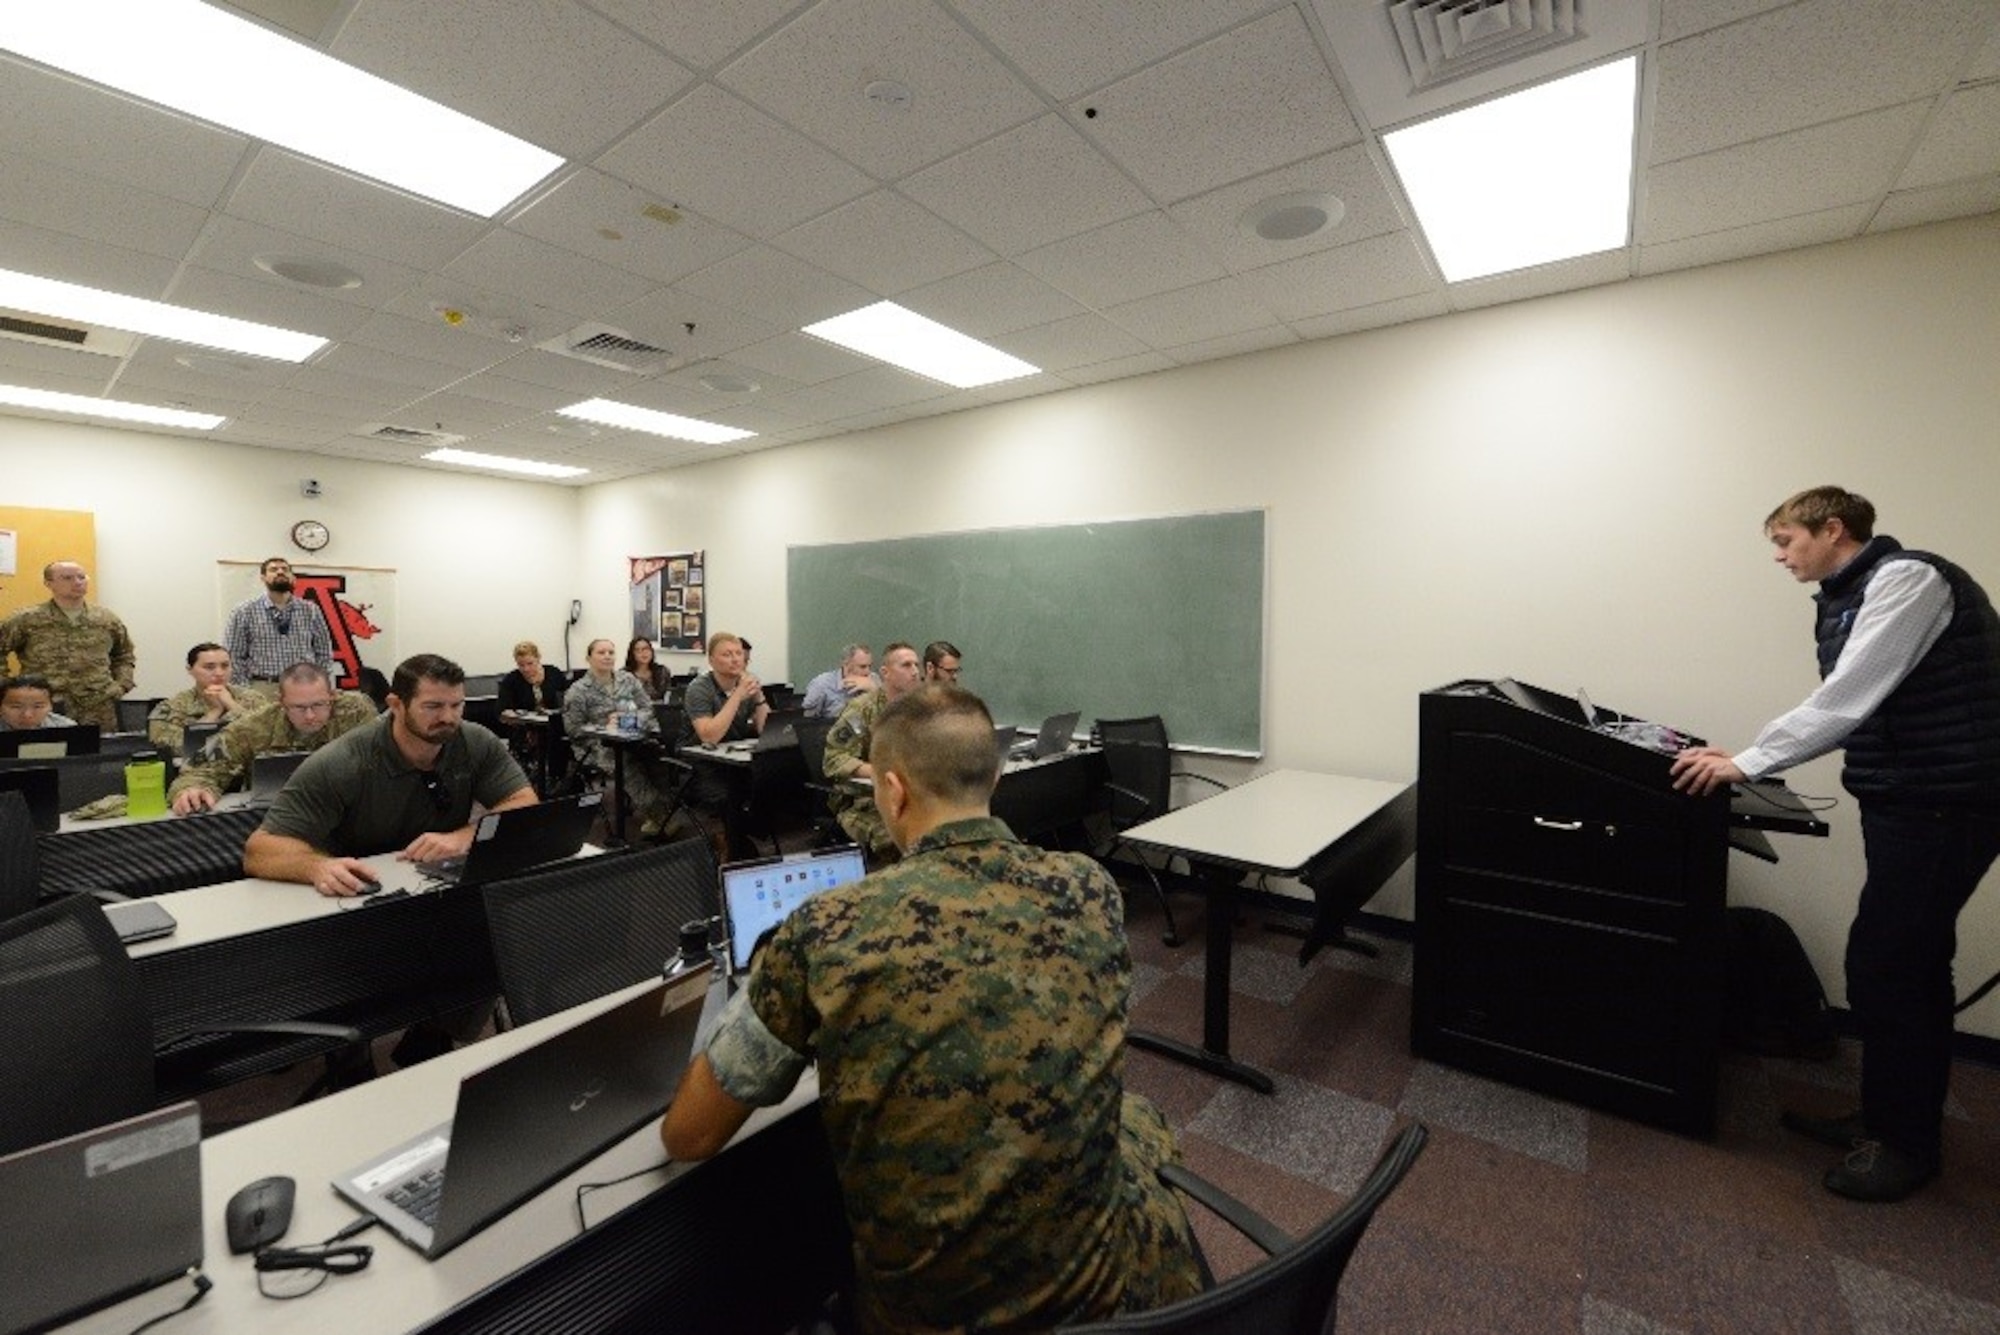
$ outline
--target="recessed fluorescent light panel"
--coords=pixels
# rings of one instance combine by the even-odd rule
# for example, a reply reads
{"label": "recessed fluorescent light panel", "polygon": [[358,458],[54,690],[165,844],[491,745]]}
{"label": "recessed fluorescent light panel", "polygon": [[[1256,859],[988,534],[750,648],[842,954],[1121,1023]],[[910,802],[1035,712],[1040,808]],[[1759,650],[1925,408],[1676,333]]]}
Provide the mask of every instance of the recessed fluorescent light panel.
{"label": "recessed fluorescent light panel", "polygon": [[559,479],[582,475],[590,471],[585,468],[455,449],[445,448],[431,451],[421,456],[424,460],[461,466],[507,472],[535,477]]}
{"label": "recessed fluorescent light panel", "polygon": [[561,165],[561,157],[200,0],[62,0],[0,5],[0,49],[477,215],[491,217]]}
{"label": "recessed fluorescent light panel", "polygon": [[753,437],[756,433],[694,418],[639,407],[598,397],[556,410],[560,415],[610,426],[704,444],[724,444]]}
{"label": "recessed fluorescent light panel", "polygon": [[1042,369],[886,300],[803,328],[802,332],[957,388],[971,388],[1037,374]]}
{"label": "recessed fluorescent light panel", "polygon": [[1617,248],[1628,244],[1638,57],[1632,56],[1387,134],[1383,141],[1447,282],[1459,282]]}
{"label": "recessed fluorescent light panel", "polygon": [[198,430],[210,430],[224,422],[224,416],[10,385],[0,385],[0,405],[121,421]]}
{"label": "recessed fluorescent light panel", "polygon": [[295,363],[301,362],[327,344],[323,338],[243,320],[7,270],[0,270],[0,307],[207,347]]}

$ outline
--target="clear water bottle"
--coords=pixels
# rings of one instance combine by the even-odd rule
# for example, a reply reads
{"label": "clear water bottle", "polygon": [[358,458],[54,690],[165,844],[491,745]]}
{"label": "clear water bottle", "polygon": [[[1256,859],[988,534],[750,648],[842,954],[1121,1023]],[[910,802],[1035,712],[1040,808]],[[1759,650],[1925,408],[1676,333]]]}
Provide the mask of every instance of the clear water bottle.
{"label": "clear water bottle", "polygon": [[616,717],[616,731],[625,736],[637,736],[640,730],[638,714],[630,701],[621,701]]}

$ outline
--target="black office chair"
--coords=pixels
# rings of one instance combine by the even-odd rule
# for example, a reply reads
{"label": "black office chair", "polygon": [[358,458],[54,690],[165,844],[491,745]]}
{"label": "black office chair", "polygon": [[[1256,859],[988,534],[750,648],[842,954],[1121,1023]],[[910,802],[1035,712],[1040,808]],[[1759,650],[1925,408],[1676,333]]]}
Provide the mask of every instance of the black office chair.
{"label": "black office chair", "polygon": [[835,720],[802,718],[794,725],[799,753],[807,776],[808,816],[813,835],[812,847],[829,847],[850,840],[831,811],[828,801],[835,788],[825,777],[824,759],[826,738]]}
{"label": "black office chair", "polygon": [[41,888],[44,895],[113,891],[128,897],[150,896],[241,879],[244,845],[262,821],[263,810],[241,807],[168,820],[112,825],[40,836]]}
{"label": "black office chair", "polygon": [[151,710],[160,702],[160,697],[128,697],[119,698],[115,703],[117,730],[122,733],[146,733]]}
{"label": "black office chair", "polygon": [[510,1024],[524,1024],[659,975],[677,953],[680,928],[687,922],[716,915],[716,867],[706,839],[692,838],[651,849],[575,859],[546,870],[484,885],[482,891],[494,958]]}
{"label": "black office chair", "polygon": [[[1222,789],[1228,786],[1207,776],[1174,769],[1165,726],[1159,715],[1138,718],[1096,721],[1107,772],[1106,787],[1110,795],[1107,816],[1115,837],[1101,859],[1109,861],[1123,845],[1122,832],[1170,812],[1173,780],[1184,777]],[[1156,872],[1140,849],[1127,849],[1149,881],[1167,919],[1162,941],[1169,946],[1177,946],[1180,939],[1167,896]]]}
{"label": "black office chair", "polygon": [[781,746],[751,751],[749,784],[738,826],[754,847],[760,838],[769,841],[772,856],[783,854],[783,835],[811,826],[815,808],[824,811],[824,799],[810,790],[810,774],[800,747]]}
{"label": "black office chair", "polygon": [[1428,1139],[1427,1129],[1419,1122],[1408,1127],[1390,1144],[1352,1199],[1335,1215],[1299,1239],[1293,1239],[1218,1188],[1176,1164],[1162,1168],[1160,1177],[1231,1224],[1271,1256],[1270,1260],[1190,1298],[1151,1311],[1063,1329],[1074,1335],[1129,1335],[1133,1332],[1170,1332],[1174,1335],[1319,1335],[1333,1329],[1340,1281],[1371,1218],[1411,1168]]}
{"label": "black office chair", "polygon": [[10,919],[35,907],[39,894],[37,840],[26,798],[19,791],[0,791],[0,921]]}

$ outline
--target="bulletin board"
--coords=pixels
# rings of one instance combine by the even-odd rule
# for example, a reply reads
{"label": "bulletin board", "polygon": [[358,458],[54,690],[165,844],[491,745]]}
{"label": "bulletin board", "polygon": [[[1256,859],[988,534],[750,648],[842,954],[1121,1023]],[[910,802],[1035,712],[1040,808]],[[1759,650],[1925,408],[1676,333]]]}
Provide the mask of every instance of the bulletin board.
{"label": "bulletin board", "polygon": [[90,603],[98,603],[100,593],[95,551],[94,513],[86,512],[0,506],[0,534],[13,537],[0,536],[0,559],[11,549],[14,569],[4,570],[4,560],[0,560],[0,618],[24,607],[45,603],[50,595],[41,578],[42,568],[53,560],[72,560],[81,563],[91,578]]}

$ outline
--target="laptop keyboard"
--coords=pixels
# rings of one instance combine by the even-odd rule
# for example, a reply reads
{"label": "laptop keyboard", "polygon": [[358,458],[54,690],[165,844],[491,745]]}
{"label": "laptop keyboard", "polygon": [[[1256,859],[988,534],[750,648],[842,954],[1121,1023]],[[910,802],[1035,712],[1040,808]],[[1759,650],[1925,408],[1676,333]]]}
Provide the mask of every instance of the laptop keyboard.
{"label": "laptop keyboard", "polygon": [[385,1192],[386,1199],[427,1226],[435,1228],[440,1205],[446,1165],[439,1165]]}

